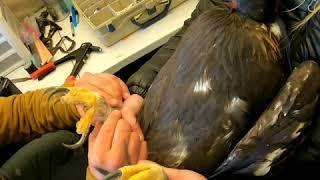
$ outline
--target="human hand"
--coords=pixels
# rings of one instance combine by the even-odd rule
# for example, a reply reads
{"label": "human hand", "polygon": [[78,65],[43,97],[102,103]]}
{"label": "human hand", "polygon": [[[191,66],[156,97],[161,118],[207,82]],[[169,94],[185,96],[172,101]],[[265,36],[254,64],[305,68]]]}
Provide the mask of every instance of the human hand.
{"label": "human hand", "polygon": [[136,164],[140,160],[147,159],[147,145],[143,138],[143,136],[141,137],[138,132],[131,127],[130,123],[123,119],[119,110],[114,110],[109,116],[107,120],[103,123],[96,121],[95,127],[93,131],[89,137],[89,149],[88,153],[89,167],[90,172],[98,179],[102,179],[107,172],[112,172],[124,166],[129,165]]}
{"label": "human hand", "polygon": [[139,137],[140,135],[143,139],[143,134],[139,125],[137,121],[136,116],[140,110],[143,104],[143,98],[140,96],[136,94],[132,94],[134,95],[129,96],[124,102],[121,112],[123,119],[130,123],[130,124],[133,129],[134,130],[139,133]]}
{"label": "human hand", "polygon": [[119,78],[111,74],[107,73],[99,73],[97,74],[85,73],[80,79],[75,82],[75,86],[91,90],[96,92],[105,98],[106,101],[110,106],[115,107],[121,107],[123,104],[123,100],[128,98],[130,95],[129,91],[125,83]]}

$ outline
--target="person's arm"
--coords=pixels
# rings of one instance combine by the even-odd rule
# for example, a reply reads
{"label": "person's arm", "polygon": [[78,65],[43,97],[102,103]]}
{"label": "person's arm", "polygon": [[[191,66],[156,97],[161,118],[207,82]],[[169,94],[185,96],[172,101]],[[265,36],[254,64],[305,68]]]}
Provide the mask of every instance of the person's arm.
{"label": "person's arm", "polygon": [[50,93],[47,89],[38,90],[19,95],[7,97],[0,97],[0,144],[2,145],[24,141],[28,141],[45,133],[59,129],[63,129],[73,127],[78,119],[80,118],[74,105],[69,105],[60,101],[60,97],[64,94],[60,93],[56,94],[49,99]]}
{"label": "person's arm", "polygon": [[189,19],[185,21],[183,26],[181,30],[177,34],[170,38],[168,42],[161,47],[143,66],[128,79],[127,84],[129,89],[131,93],[140,95],[144,98],[148,90],[154,79],[160,70],[173,54],[175,51],[183,35],[193,20],[197,18],[200,14],[211,7],[223,2],[223,0],[200,0],[196,8]]}
{"label": "person's arm", "polygon": [[[4,98],[0,98],[0,146],[12,143],[32,140],[34,138],[48,132],[60,129],[65,129],[75,127],[76,123],[80,118],[79,112],[75,106],[75,104],[71,104],[61,101],[60,97],[64,95],[63,93],[53,93],[58,89],[52,88],[39,90],[28,92],[24,94]],[[124,83],[118,78],[111,74],[106,73],[98,74],[85,73],[82,78],[81,78],[75,82],[75,86],[87,89],[98,93],[105,98],[106,102],[113,107],[122,106],[122,100],[129,96],[129,92]]]}

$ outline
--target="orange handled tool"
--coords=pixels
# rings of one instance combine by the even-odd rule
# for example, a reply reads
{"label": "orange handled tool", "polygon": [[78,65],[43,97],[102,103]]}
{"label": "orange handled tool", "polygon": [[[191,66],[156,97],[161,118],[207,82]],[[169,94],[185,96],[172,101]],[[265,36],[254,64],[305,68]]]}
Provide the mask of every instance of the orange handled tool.
{"label": "orange handled tool", "polygon": [[56,66],[54,62],[50,62],[44,65],[36,71],[31,74],[31,78],[33,79],[37,79],[39,80],[43,79],[46,75],[55,70]]}
{"label": "orange handled tool", "polygon": [[90,53],[95,51],[98,52],[102,52],[102,50],[100,47],[94,46],[90,43],[82,43],[81,47],[65,56],[57,61],[48,63],[43,66],[36,71],[31,74],[32,79],[36,79],[40,80],[44,78],[46,75],[55,70],[57,65],[61,64],[69,60],[75,59],[77,61],[76,62],[69,77],[68,76],[67,81],[71,79],[75,80],[75,78],[79,73],[85,62],[88,58]]}

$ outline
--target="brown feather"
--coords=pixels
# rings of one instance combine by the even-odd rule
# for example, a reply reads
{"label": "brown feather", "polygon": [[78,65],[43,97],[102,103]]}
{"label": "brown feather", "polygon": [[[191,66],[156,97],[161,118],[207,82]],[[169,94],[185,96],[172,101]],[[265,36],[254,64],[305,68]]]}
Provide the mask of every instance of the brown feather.
{"label": "brown feather", "polygon": [[253,123],[252,121],[267,105],[279,88],[283,79],[277,37],[270,33],[269,28],[262,28],[262,24],[231,11],[227,6],[213,7],[201,15],[193,22],[185,34],[174,54],[161,70],[150,88],[146,97],[142,118],[140,123],[148,143],[149,159],[168,167],[191,169],[205,174],[212,173],[228,154],[239,139]]}

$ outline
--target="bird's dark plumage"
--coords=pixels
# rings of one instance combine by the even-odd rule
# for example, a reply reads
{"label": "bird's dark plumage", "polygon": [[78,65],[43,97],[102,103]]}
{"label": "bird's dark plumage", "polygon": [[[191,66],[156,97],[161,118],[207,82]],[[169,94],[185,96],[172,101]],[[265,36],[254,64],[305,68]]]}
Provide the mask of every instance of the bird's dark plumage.
{"label": "bird's dark plumage", "polygon": [[272,103],[260,117],[256,123],[241,141],[236,146],[222,165],[217,169],[216,173],[229,172],[261,176],[265,175],[269,172],[273,165],[298,145],[305,136],[305,131],[309,126],[311,124],[318,100],[318,95],[320,84],[320,70],[318,64],[312,61],[306,61],[297,68],[293,72],[286,83],[275,98]]}
{"label": "bird's dark plumage", "polygon": [[283,79],[278,44],[278,40],[266,25],[257,22],[231,11],[228,6],[219,6],[211,9],[202,14],[193,22],[181,41],[175,53],[161,70],[147,93],[140,123],[148,143],[149,159],[168,167],[185,168],[209,175],[220,165],[237,142],[248,130],[256,117],[267,105],[279,89]]}
{"label": "bird's dark plumage", "polygon": [[289,46],[290,60],[294,63],[292,64],[296,66],[302,62],[308,60],[313,60],[319,63],[320,61],[320,6],[318,1],[310,0],[282,0],[283,8],[281,15],[285,22],[287,29],[290,33],[291,42]]}
{"label": "bird's dark plumage", "polygon": [[237,11],[246,16],[247,16],[256,21],[265,23],[267,22],[271,22],[271,23],[275,21],[277,14],[276,15],[277,5],[277,1],[272,0],[266,1],[268,0],[237,0]]}

